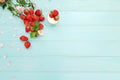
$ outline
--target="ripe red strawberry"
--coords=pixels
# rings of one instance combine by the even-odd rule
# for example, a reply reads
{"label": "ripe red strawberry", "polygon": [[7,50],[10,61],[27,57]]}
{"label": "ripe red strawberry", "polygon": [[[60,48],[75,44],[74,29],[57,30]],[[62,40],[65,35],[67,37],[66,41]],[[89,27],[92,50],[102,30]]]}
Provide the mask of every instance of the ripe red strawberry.
{"label": "ripe red strawberry", "polygon": [[36,10],[35,13],[36,16],[41,16],[42,12],[40,10]]}
{"label": "ripe red strawberry", "polygon": [[52,13],[50,13],[49,16],[51,18],[53,18],[54,17]]}
{"label": "ripe red strawberry", "polygon": [[44,19],[45,19],[43,15],[42,15],[39,17],[39,21],[44,21]]}
{"label": "ripe red strawberry", "polygon": [[20,37],[21,42],[22,41],[28,41],[28,37],[27,37],[23,35]]}
{"label": "ripe red strawberry", "polygon": [[35,24],[36,23],[32,22],[31,21],[30,26],[34,26]]}
{"label": "ripe red strawberry", "polygon": [[25,15],[24,20],[27,20],[27,17]]}
{"label": "ripe red strawberry", "polygon": [[53,12],[52,12],[54,17],[59,15],[59,14],[58,10],[53,10]]}
{"label": "ripe red strawberry", "polygon": [[20,14],[20,17],[23,21],[25,19],[25,15],[24,14]]}
{"label": "ripe red strawberry", "polygon": [[39,30],[42,30],[44,28],[43,24],[39,24]]}
{"label": "ripe red strawberry", "polygon": [[27,9],[25,9],[24,12],[25,15],[28,15],[29,14],[29,10]]}
{"label": "ripe red strawberry", "polygon": [[27,26],[29,23],[29,21],[28,20],[24,20],[24,24]]}
{"label": "ripe red strawberry", "polygon": [[38,21],[39,19],[39,17],[37,16],[33,16],[33,21]]}
{"label": "ripe red strawberry", "polygon": [[31,16],[29,13],[28,16],[27,14],[25,18],[27,19],[25,20],[30,20]]}
{"label": "ripe red strawberry", "polygon": [[34,14],[34,10],[32,9],[33,8],[29,9],[30,14],[33,15]]}
{"label": "ripe red strawberry", "polygon": [[31,45],[32,44],[28,41],[27,40],[24,44],[24,46],[28,49]]}
{"label": "ripe red strawberry", "polygon": [[30,26],[26,26],[25,31],[28,32],[30,31]]}
{"label": "ripe red strawberry", "polygon": [[59,16],[55,16],[54,19],[56,21],[60,20],[59,19]]}
{"label": "ripe red strawberry", "polygon": [[32,22],[31,20],[32,23],[34,20],[34,15],[31,15]]}
{"label": "ripe red strawberry", "polygon": [[34,21],[33,20],[30,16],[29,21],[30,22]]}

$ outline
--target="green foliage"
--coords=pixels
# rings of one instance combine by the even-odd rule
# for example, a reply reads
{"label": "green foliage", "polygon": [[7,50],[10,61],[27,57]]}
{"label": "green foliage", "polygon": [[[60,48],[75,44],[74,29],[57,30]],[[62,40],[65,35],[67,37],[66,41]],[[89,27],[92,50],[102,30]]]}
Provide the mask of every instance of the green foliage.
{"label": "green foliage", "polygon": [[2,3],[0,3],[0,5],[3,9],[7,8],[14,16],[19,16],[18,12],[17,14],[16,6],[26,7],[31,8],[35,9],[34,8],[34,7],[31,1],[29,0],[16,0],[16,2],[14,4],[12,0],[6,0],[6,2]]}
{"label": "green foliage", "polygon": [[38,36],[38,32],[34,31],[36,32],[31,32],[30,34],[30,38],[33,38]]}

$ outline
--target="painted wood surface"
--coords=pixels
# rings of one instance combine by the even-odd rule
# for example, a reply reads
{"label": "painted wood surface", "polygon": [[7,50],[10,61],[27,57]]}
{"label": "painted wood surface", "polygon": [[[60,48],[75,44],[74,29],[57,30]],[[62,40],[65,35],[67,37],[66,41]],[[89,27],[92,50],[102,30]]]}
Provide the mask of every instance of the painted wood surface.
{"label": "painted wood surface", "polygon": [[0,37],[0,45],[4,44],[3,48],[0,48],[0,80],[120,80],[120,0],[45,0],[34,0],[37,4],[37,8],[42,9],[42,10],[46,17],[50,10],[54,9],[55,8],[60,10],[60,21],[57,25],[53,25],[49,24],[47,20],[44,22],[45,28],[45,32],[44,36],[35,39],[31,39],[32,47],[28,50],[26,50],[23,46],[23,44],[19,40],[19,36],[23,34],[24,34],[29,36],[30,35],[24,32],[24,26],[21,20],[15,17],[12,17],[10,13],[6,10],[4,10],[0,9],[0,32],[1,30]]}

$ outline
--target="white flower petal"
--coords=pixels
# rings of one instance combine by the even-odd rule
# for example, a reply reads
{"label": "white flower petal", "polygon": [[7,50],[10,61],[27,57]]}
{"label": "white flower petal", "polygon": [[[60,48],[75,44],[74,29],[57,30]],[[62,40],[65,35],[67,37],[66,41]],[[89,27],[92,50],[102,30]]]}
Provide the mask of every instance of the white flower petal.
{"label": "white flower petal", "polygon": [[38,34],[41,35],[45,34],[44,33],[44,30],[38,30]]}

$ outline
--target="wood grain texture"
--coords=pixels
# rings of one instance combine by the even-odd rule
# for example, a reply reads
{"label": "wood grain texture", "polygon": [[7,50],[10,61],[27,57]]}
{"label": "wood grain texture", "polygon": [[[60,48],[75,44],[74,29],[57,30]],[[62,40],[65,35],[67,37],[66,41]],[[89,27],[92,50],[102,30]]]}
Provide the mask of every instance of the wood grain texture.
{"label": "wood grain texture", "polygon": [[[29,34],[25,33],[24,30],[24,26],[21,20],[16,17],[11,17],[11,14],[6,10],[4,10],[0,9],[0,30],[4,30],[4,34],[0,34],[0,44],[4,42],[4,47],[0,49],[0,79],[7,80],[12,80],[10,79],[14,78],[17,80],[120,80],[120,35],[120,0],[64,0],[66,1],[60,0],[47,0],[49,1],[41,0],[34,0],[38,3],[37,4],[36,8],[42,9],[42,10],[46,17],[50,10],[56,8],[60,10],[60,22],[56,25],[50,25],[46,19],[44,23],[45,27],[45,35],[41,37],[34,39],[30,39],[32,46],[29,50],[27,50],[23,47],[23,43],[19,40],[19,36],[24,34],[29,36]],[[11,62],[11,66],[7,66],[7,62]],[[7,54],[8,57],[5,59],[2,57]]]}

